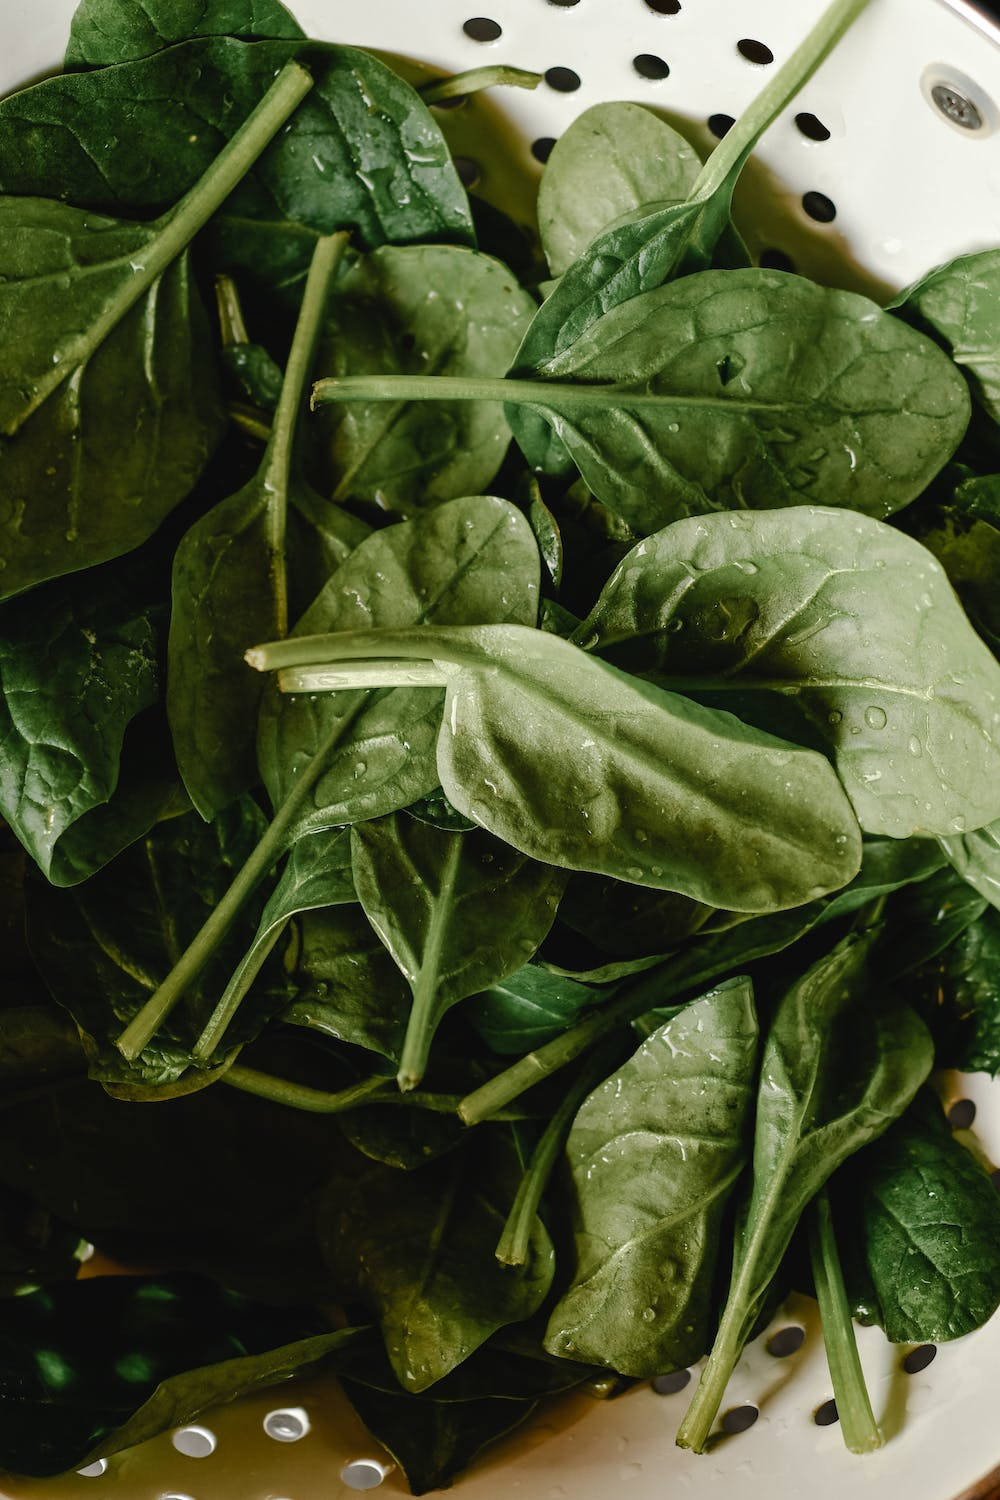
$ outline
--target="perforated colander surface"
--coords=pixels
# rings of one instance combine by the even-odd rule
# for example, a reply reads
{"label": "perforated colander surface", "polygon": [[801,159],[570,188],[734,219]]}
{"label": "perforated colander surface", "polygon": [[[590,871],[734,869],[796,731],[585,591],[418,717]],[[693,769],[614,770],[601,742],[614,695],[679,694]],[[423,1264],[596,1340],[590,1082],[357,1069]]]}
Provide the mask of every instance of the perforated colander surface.
{"label": "perforated colander surface", "polygon": [[[654,1500],[660,1497],[840,1500],[849,1494],[952,1500],[1000,1461],[995,1388],[1000,1366],[1000,1317],[975,1334],[936,1349],[889,1346],[878,1329],[859,1330],[859,1343],[875,1410],[889,1440],[880,1452],[860,1460],[846,1453],[830,1408],[831,1388],[813,1303],[796,1297],[783,1306],[767,1333],[745,1352],[726,1396],[727,1437],[704,1458],[681,1452],[672,1441],[685,1403],[678,1376],[607,1403],[577,1396],[555,1402],[519,1436],[498,1445],[458,1482],[464,1500],[607,1500]],[[869,9],[767,135],[741,183],[736,212],[752,247],[770,263],[880,296],[956,254],[1000,242],[1000,29],[962,0],[872,0]],[[500,60],[546,73],[541,89],[480,96],[439,116],[468,181],[522,224],[531,224],[534,186],[548,149],[579,111],[604,99],[630,99],[655,107],[705,151],[800,40],[823,8],[823,0],[484,0],[481,10],[463,0],[292,0],[291,8],[308,34],[391,52],[449,72]],[[197,1424],[117,1456],[98,1472],[48,1481],[0,1480],[5,1500],[343,1500],[364,1487],[402,1495],[406,1487],[330,1380],[293,1381],[209,1413]],[[0,0],[0,92],[54,68],[61,54],[75,0]],[[973,1101],[978,1148],[1000,1165],[1000,1084],[978,1075],[938,1080],[946,1102]],[[1000,1481],[978,1494],[1000,1496]],[[968,1126],[967,1105],[952,1118]]]}

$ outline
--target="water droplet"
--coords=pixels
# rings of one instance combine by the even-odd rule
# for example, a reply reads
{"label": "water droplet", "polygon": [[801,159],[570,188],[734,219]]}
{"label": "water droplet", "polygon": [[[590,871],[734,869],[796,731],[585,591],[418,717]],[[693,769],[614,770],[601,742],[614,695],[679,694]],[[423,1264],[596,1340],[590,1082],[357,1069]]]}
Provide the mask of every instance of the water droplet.
{"label": "water droplet", "polygon": [[645,1308],[642,1314],[642,1320],[647,1323],[651,1323],[655,1321],[656,1317],[656,1311],[652,1306]]}
{"label": "water droplet", "polygon": [[922,755],[922,745],[919,739],[915,736],[910,736],[908,743],[908,748],[911,754],[918,756]]}
{"label": "water droplet", "polygon": [[666,627],[669,632],[676,633],[683,629],[684,625],[683,619],[675,615],[673,618],[669,620]]}
{"label": "water droplet", "polygon": [[865,712],[865,719],[870,728],[878,730],[885,728],[887,721],[887,716],[884,710],[875,704],[867,708]]}
{"label": "water droplet", "polygon": [[668,423],[668,430],[672,433],[677,433],[680,429],[680,425],[676,422]]}
{"label": "water droplet", "polygon": [[360,760],[353,765],[353,773],[354,779],[360,779],[366,774],[367,768],[367,762]]}
{"label": "water droplet", "polygon": [[843,716],[842,711],[834,709],[829,712],[827,717],[829,724],[834,726],[839,724],[842,722]]}
{"label": "water droplet", "polygon": [[751,561],[744,559],[737,559],[734,565],[742,572],[747,575],[754,575],[759,571],[757,565]]}
{"label": "water droplet", "polygon": [[634,830],[634,837],[637,842],[644,843],[648,841],[648,834],[644,829],[638,828]]}
{"label": "water droplet", "polygon": [[967,820],[964,815],[959,814],[952,819],[951,826],[956,832],[960,832],[964,831],[967,825]]}
{"label": "water droplet", "polygon": [[642,868],[637,866],[627,867],[626,874],[627,879],[634,881],[642,880],[644,872]]}

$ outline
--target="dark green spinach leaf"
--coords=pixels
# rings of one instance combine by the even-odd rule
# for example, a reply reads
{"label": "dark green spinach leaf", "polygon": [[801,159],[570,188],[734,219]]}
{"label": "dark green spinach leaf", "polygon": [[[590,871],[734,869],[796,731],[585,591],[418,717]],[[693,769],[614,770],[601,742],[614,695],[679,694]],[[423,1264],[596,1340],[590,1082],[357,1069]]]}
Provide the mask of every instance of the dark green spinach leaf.
{"label": "dark green spinach leaf", "polygon": [[64,59],[66,69],[101,67],[142,58],[197,36],[235,36],[245,38],[301,38],[304,33],[279,0],[81,0],[72,17],[69,42]]}

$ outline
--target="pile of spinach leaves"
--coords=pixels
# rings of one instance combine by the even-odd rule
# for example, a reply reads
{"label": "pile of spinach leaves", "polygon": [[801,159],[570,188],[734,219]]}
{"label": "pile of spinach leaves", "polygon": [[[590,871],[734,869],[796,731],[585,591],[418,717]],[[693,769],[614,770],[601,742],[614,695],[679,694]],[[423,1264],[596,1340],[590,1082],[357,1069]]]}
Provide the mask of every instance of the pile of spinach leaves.
{"label": "pile of spinach leaves", "polygon": [[[0,1014],[0,1468],[41,1476],[82,1466],[297,1369],[330,1369],[419,1494],[448,1480],[551,1393],[671,1373],[709,1356],[677,1441],[703,1450],[742,1349],[790,1287],[816,1291],[845,1442],[860,1453],[882,1441],[853,1344],[852,1307],[907,1344],[968,1334],[1000,1304],[1000,1197],[925,1085],[934,1066],[1000,1071],[1000,250],[938,268],[889,306],[753,264],[729,216],[733,187],[754,144],[865,4],[837,0],[704,164],[660,117],[631,103],[595,105],[557,143],[540,184],[539,223],[550,282],[533,273],[522,230],[465,193],[434,103],[496,82],[532,86],[535,75],[490,68],[417,90],[372,54],[308,39],[276,0],[80,0],[61,73],[0,101],[0,901],[6,978]],[[136,1281],[75,1280],[83,1245],[160,1272]]]}

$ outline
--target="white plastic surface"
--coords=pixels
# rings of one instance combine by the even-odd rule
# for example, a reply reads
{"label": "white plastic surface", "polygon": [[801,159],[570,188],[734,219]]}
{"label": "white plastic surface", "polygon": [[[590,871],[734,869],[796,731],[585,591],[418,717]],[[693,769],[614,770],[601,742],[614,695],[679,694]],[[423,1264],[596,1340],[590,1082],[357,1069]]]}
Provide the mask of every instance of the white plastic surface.
{"label": "white plastic surface", "polygon": [[[1000,33],[961,0],[872,0],[869,9],[767,135],[746,176],[739,200],[741,223],[753,245],[785,251],[802,270],[828,282],[886,293],[957,253],[1000,243]],[[704,1458],[680,1452],[672,1443],[689,1391],[662,1397],[645,1385],[610,1403],[574,1396],[553,1404],[520,1436],[497,1446],[457,1483],[459,1500],[662,1500],[801,1500],[842,1500],[849,1495],[949,1500],[1000,1462],[995,1391],[1000,1362],[1000,1315],[979,1333],[940,1347],[932,1364],[915,1376],[901,1369],[906,1349],[889,1346],[878,1329],[860,1330],[859,1341],[876,1411],[890,1439],[883,1451],[862,1459],[846,1454],[838,1426],[818,1427],[812,1412],[832,1394],[812,1304],[797,1298],[775,1320],[771,1331],[796,1322],[807,1329],[803,1348],[785,1360],[769,1356],[763,1337],[745,1353],[726,1399],[727,1408],[751,1401],[761,1413],[749,1431],[726,1438]],[[779,64],[823,8],[821,0],[682,0],[676,14],[660,14],[643,0],[291,0],[294,11],[310,35],[408,55],[449,73],[496,60],[536,69],[569,68],[582,80],[577,90],[505,91],[438,115],[455,148],[481,166],[478,190],[527,223],[537,166],[530,144],[557,136],[580,110],[600,100],[628,98],[659,108],[706,151],[713,140],[705,122],[713,114],[736,116],[762,85],[768,68],[747,61],[736,48],[742,37],[765,43]],[[201,1418],[219,1442],[211,1456],[196,1460],[176,1451],[168,1434],[111,1461],[105,1474],[44,1481],[0,1481],[0,1496],[14,1500],[347,1500],[349,1464],[381,1456],[333,1385],[311,1381],[252,1396]],[[0,90],[57,67],[75,0],[0,0]],[[946,1097],[975,1099],[978,1147],[1000,1164],[1000,1086],[977,1076],[943,1081]],[[928,98],[934,82],[954,83],[974,98],[987,126],[974,133],[947,122]],[[297,1442],[269,1439],[264,1418],[288,1407],[308,1411],[310,1430]],[[802,211],[802,195],[820,192],[837,206],[833,223],[817,224]],[[488,16],[503,28],[496,42],[475,42],[462,29],[472,16]],[[643,53],[663,59],[671,71],[660,81],[639,76],[632,60]],[[825,142],[810,141],[794,123],[799,111],[815,115],[831,133]],[[389,1467],[380,1494],[406,1494],[401,1476]]]}

